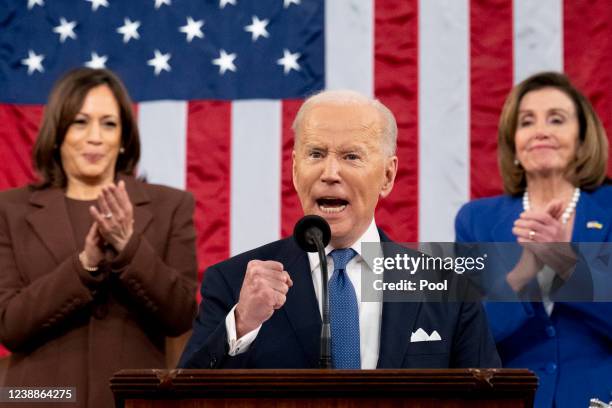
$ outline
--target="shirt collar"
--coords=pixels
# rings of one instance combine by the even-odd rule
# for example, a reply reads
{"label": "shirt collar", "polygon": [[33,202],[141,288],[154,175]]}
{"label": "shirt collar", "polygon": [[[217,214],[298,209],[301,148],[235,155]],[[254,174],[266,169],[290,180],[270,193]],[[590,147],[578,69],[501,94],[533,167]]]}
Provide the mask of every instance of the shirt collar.
{"label": "shirt collar", "polygon": [[[356,260],[359,262],[363,259],[361,255],[362,255],[362,242],[371,243],[380,243],[380,236],[376,224],[374,217],[369,226],[363,234],[350,246],[357,254]],[[317,252],[307,252],[311,268],[311,272],[318,268],[320,264]],[[325,250],[325,254],[328,255],[335,249],[331,244],[326,246]]]}

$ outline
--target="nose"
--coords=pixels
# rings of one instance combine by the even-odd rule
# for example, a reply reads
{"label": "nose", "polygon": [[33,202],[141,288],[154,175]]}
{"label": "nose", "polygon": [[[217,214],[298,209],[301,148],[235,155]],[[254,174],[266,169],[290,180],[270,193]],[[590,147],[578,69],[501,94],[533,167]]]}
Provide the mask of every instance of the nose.
{"label": "nose", "polygon": [[340,164],[337,158],[334,154],[328,154],[324,161],[324,166],[323,171],[321,175],[321,181],[325,183],[330,184],[336,183],[340,181]]}
{"label": "nose", "polygon": [[535,137],[538,139],[545,139],[551,136],[551,128],[549,124],[545,121],[539,121],[536,125],[535,130],[536,132]]}
{"label": "nose", "polygon": [[87,142],[90,144],[98,145],[102,143],[102,130],[100,124],[94,121],[92,121],[92,122],[88,128],[87,133]]}

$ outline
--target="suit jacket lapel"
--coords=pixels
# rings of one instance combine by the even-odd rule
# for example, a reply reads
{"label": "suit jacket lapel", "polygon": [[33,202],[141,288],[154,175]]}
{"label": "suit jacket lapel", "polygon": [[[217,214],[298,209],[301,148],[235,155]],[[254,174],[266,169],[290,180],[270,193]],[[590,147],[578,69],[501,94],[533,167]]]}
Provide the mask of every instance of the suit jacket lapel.
{"label": "suit jacket lapel", "polygon": [[[379,350],[379,356],[377,368],[401,368],[410,340],[411,333],[416,330],[415,325],[421,306],[421,302],[384,302],[382,310],[381,332]],[[381,238],[381,243],[391,243],[392,241],[386,236],[382,230],[378,230]],[[387,253],[389,249],[383,246],[383,252],[385,257],[391,257],[395,255],[394,253]]]}
{"label": "suit jacket lapel", "polygon": [[126,184],[126,189],[133,205],[134,217],[134,232],[141,234],[146,228],[152,220],[153,216],[148,207],[151,201],[150,197],[143,187],[141,183],[137,182],[133,177],[125,176],[119,176],[119,180],[123,180]]}
{"label": "suit jacket lapel", "polygon": [[509,207],[500,212],[500,217],[498,222],[493,225],[491,235],[491,242],[516,242],[516,237],[512,232],[514,221],[518,219],[522,211],[523,211],[521,198],[512,198]]}
{"label": "suit jacket lapel", "polygon": [[313,367],[317,367],[320,347],[321,317],[312,279],[310,265],[306,253],[298,247],[294,240],[291,238],[286,240],[286,248],[279,260],[285,266],[285,270],[289,273],[293,282],[293,286],[289,291],[286,302],[282,309],[285,313],[291,326],[303,348],[307,359]]}
{"label": "suit jacket lapel", "polygon": [[38,190],[33,193],[30,198],[30,204],[38,209],[27,215],[26,220],[44,244],[52,254],[58,264],[65,259],[72,253],[76,251],[77,247],[68,215],[63,191],[58,188],[49,188],[42,190]]}

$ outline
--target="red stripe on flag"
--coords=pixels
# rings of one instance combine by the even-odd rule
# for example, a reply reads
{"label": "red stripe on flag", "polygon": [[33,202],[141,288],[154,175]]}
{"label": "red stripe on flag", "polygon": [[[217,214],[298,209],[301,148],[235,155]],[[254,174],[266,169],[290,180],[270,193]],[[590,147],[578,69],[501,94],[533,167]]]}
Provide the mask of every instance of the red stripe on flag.
{"label": "red stripe on flag", "polygon": [[[0,104],[0,190],[20,187],[35,180],[35,174],[32,166],[31,151],[38,132],[43,113],[43,105],[24,105]],[[4,347],[0,345],[0,357],[4,357],[10,354]]]}
{"label": "red stripe on flag", "polygon": [[513,84],[513,15],[512,2],[505,0],[472,0],[470,4],[470,62],[471,66],[470,79],[471,98],[470,103],[471,113],[470,122],[471,138],[470,161],[470,173],[471,195],[474,198],[499,194],[503,186],[497,163],[497,133],[499,116],[505,99]]}
{"label": "red stripe on flag", "polygon": [[377,224],[394,239],[406,242],[418,240],[418,76],[418,0],[377,0],[375,4],[374,89],[376,97],[393,111],[397,120],[399,132],[398,137],[398,149],[399,167],[394,189],[390,196],[380,201],[376,214]]}
{"label": "red stripe on flag", "polygon": [[0,190],[22,186],[35,180],[35,174],[32,167],[31,152],[39,128],[43,113],[43,105],[22,105],[0,104],[0,150]]}
{"label": "red stripe on flag", "polygon": [[[565,0],[563,13],[564,17],[564,70],[579,89],[584,92],[595,108],[606,129],[609,140],[612,136],[612,8],[609,0],[600,0],[585,2]],[[612,176],[612,160],[608,160],[608,174]],[[609,157],[612,152],[612,143],[609,152]]]}
{"label": "red stripe on flag", "polygon": [[292,235],[294,225],[303,214],[300,202],[294,188],[292,178],[292,156],[294,137],[291,127],[297,112],[303,101],[304,100],[284,100],[282,104],[282,128],[281,189],[281,237],[286,237]]}
{"label": "red stripe on flag", "polygon": [[187,141],[187,189],[193,193],[196,200],[195,222],[198,233],[197,248],[198,257],[201,273],[206,267],[229,257],[230,237],[230,190],[231,168],[231,103],[215,101],[191,101],[188,106]]}

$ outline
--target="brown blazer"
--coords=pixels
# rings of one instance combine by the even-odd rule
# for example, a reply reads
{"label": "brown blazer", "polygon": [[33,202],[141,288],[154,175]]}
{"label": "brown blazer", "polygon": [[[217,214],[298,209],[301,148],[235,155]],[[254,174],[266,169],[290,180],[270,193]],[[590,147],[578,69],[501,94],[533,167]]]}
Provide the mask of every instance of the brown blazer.
{"label": "brown blazer", "polygon": [[130,178],[124,178],[128,193],[134,206],[135,233],[123,252],[103,268],[104,272],[94,277],[79,264],[77,246],[67,212],[63,190],[53,188],[35,191],[27,187],[0,192],[0,342],[12,351],[5,386],[76,386],[78,404],[67,405],[73,407],[113,407],[112,394],[108,385],[110,376],[119,369],[165,367],[165,336],[179,335],[189,329],[196,311],[197,265],[195,250],[196,233],[193,222],[194,200],[189,193],[161,186],[143,183]]}

